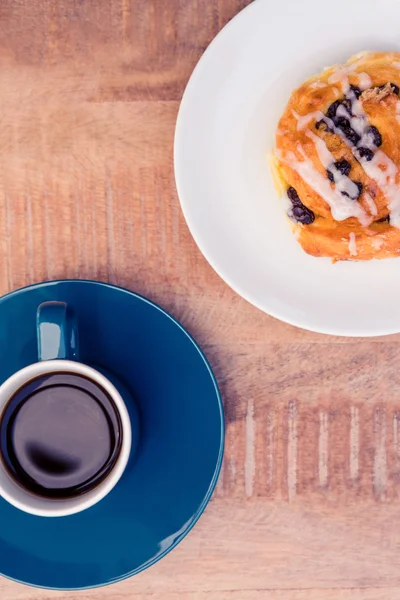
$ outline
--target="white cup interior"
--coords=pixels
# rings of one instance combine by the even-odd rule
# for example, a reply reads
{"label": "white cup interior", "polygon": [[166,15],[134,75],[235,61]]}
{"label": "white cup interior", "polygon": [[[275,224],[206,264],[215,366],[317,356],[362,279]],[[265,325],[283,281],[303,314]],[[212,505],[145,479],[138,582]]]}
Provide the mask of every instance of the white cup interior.
{"label": "white cup interior", "polygon": [[22,369],[13,375],[0,386],[0,420],[8,402],[15,392],[33,378],[57,371],[69,372],[87,377],[104,389],[112,397],[120,416],[122,427],[122,443],[119,455],[113,468],[104,480],[93,489],[77,497],[66,499],[51,499],[39,496],[22,487],[11,475],[0,459],[0,494],[3,498],[16,507],[28,513],[40,516],[64,516],[74,514],[90,507],[98,502],[111,491],[121,477],[129,459],[132,441],[132,435],[130,418],[122,396],[114,385],[102,374],[95,369],[81,363],[67,360],[51,360],[35,363]]}

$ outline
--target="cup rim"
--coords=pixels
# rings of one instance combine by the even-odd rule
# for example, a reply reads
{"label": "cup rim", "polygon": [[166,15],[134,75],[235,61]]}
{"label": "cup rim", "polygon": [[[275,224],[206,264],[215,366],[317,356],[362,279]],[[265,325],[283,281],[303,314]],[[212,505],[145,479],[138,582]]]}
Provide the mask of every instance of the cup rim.
{"label": "cup rim", "polygon": [[115,486],[123,474],[129,459],[132,445],[132,428],[128,411],[121,394],[112,382],[98,370],[81,362],[64,359],[53,359],[34,363],[21,369],[9,377],[0,387],[0,420],[11,396],[23,385],[30,380],[38,376],[57,371],[74,373],[85,376],[94,381],[104,389],[112,398],[117,408],[121,420],[122,430],[122,441],[119,455],[109,474],[93,489],[80,496],[67,499],[57,499],[41,497],[24,488],[14,479],[6,468],[0,454],[0,495],[13,506],[29,514],[48,517],[67,516],[80,512],[94,505],[106,496]]}

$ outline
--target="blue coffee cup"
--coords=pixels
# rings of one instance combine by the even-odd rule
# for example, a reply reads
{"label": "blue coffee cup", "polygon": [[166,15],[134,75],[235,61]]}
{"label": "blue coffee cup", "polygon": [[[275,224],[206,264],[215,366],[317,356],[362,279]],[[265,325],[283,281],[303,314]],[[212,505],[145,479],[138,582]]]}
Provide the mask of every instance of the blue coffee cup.
{"label": "blue coffee cup", "polygon": [[10,402],[21,389],[40,379],[53,376],[58,373],[67,374],[85,378],[102,390],[111,400],[116,411],[119,425],[118,432],[118,452],[112,466],[105,476],[98,484],[81,495],[66,498],[60,497],[56,498],[34,493],[23,484],[16,473],[7,468],[4,460],[0,461],[0,495],[12,505],[28,513],[40,516],[67,516],[84,510],[98,503],[115,487],[122,476],[129,460],[136,447],[138,439],[138,419],[134,401],[125,386],[112,375],[94,368],[79,361],[78,326],[73,310],[64,302],[49,301],[38,306],[36,319],[37,333],[38,361],[16,372],[0,386],[0,423],[4,417]]}

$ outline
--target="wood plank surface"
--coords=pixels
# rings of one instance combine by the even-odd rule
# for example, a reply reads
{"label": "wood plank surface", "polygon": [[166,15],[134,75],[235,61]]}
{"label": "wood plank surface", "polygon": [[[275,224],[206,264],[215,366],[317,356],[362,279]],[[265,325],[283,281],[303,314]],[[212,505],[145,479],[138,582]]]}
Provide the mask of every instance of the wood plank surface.
{"label": "wood plank surface", "polygon": [[216,493],[200,522],[178,548],[151,569],[130,580],[98,590],[75,593],[41,591],[0,579],[1,600],[40,600],[49,598],[175,600],[400,600],[400,336],[363,341],[322,336],[292,328],[265,315],[234,294],[209,267],[192,240],[181,213],[174,184],[172,158],[175,120],[184,87],[196,62],[219,29],[250,0],[0,0],[0,293],[41,280],[73,277],[106,280],[135,290],[162,304],[186,326],[204,348],[219,380],[227,414],[226,458]]}

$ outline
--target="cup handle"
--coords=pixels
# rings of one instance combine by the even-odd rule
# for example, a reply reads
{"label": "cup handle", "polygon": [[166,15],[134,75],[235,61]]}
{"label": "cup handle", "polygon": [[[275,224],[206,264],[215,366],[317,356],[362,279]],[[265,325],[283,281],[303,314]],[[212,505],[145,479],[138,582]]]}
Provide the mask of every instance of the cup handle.
{"label": "cup handle", "polygon": [[78,356],[78,342],[76,322],[74,314],[65,302],[51,301],[42,303],[38,308],[36,320],[37,334],[38,356],[38,361],[57,359],[62,359],[77,360]]}

